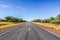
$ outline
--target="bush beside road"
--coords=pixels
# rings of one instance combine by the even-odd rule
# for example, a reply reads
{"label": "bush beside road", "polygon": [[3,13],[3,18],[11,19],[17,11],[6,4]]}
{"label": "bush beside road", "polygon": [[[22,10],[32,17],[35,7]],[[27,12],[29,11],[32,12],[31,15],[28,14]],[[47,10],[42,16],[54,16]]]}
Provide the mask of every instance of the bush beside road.
{"label": "bush beside road", "polygon": [[6,16],[6,17],[3,18],[5,19],[0,18],[0,33],[5,32],[16,27],[17,26],[23,24],[25,21],[26,23],[26,21],[20,18],[18,18],[10,16]]}
{"label": "bush beside road", "polygon": [[47,19],[36,19],[32,21],[32,22],[41,26],[48,29],[49,30],[50,30],[58,34],[60,34],[60,14],[59,14],[55,17],[51,17]]}

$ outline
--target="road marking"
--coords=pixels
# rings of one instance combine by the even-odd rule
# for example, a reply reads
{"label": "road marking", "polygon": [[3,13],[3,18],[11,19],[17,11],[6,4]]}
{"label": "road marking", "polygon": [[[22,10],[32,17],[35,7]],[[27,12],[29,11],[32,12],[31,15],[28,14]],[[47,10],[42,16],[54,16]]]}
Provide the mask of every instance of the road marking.
{"label": "road marking", "polygon": [[27,29],[30,31],[30,28]]}
{"label": "road marking", "polygon": [[60,35],[57,34],[47,29],[40,27],[43,29],[57,36],[58,37],[60,37]]}
{"label": "road marking", "polygon": [[30,40],[30,30],[32,29],[28,28],[29,32],[29,40]]}
{"label": "road marking", "polygon": [[13,29],[11,29],[7,31],[0,34],[0,36],[5,34],[15,29],[14,27]]}
{"label": "road marking", "polygon": [[5,34],[17,28],[13,28],[9,30],[7,30],[7,31],[0,34],[0,36]]}

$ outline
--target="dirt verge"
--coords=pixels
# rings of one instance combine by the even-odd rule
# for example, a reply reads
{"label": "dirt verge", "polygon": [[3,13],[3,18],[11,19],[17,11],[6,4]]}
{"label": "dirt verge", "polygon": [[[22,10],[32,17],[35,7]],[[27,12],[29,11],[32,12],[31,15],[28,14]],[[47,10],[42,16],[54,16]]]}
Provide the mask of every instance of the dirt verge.
{"label": "dirt verge", "polygon": [[59,35],[60,35],[60,30],[57,30],[53,28],[47,27],[46,26],[35,23],[33,24],[36,24],[41,27],[51,31]]}
{"label": "dirt verge", "polygon": [[11,29],[19,27],[19,26],[23,24],[19,24],[12,27],[4,28],[0,28],[0,34],[4,33],[5,32],[10,30]]}

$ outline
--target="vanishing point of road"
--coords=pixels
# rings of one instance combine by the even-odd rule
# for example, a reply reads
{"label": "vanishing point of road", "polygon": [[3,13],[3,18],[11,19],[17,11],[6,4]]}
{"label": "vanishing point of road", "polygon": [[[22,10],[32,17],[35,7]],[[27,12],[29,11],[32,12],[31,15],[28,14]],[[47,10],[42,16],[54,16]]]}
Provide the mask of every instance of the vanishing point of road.
{"label": "vanishing point of road", "polygon": [[0,35],[0,40],[60,40],[60,37],[57,36],[49,32],[38,26],[37,25],[30,22],[26,22],[26,23],[21,25],[14,29],[4,34]]}

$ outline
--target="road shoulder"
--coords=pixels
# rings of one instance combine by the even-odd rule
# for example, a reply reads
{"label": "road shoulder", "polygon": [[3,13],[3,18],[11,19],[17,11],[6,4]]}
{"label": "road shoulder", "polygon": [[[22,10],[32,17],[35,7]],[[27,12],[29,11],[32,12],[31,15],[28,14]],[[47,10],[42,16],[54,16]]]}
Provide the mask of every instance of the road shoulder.
{"label": "road shoulder", "polygon": [[51,28],[45,27],[36,23],[33,23],[39,26],[41,28],[57,36],[60,37],[60,30],[58,30]]}

